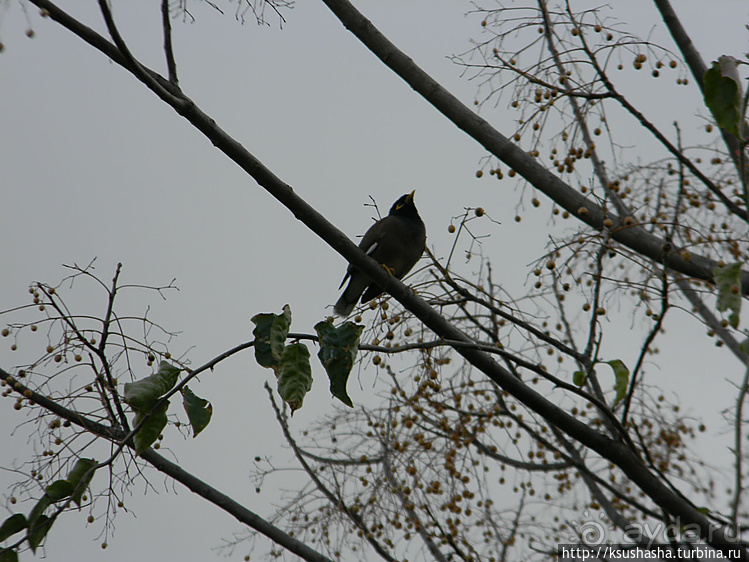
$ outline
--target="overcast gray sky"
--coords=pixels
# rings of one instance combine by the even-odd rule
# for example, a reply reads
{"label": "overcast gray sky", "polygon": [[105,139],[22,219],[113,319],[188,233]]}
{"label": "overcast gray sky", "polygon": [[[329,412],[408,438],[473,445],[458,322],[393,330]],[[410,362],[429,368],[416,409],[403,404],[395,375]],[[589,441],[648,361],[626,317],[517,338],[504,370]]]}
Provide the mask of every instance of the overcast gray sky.
{"label": "overcast gray sky", "polygon": [[[18,3],[0,3],[0,40],[6,46],[0,57],[0,311],[27,301],[27,285],[33,281],[58,282],[66,273],[61,264],[84,264],[96,257],[96,272],[109,280],[118,261],[124,264],[122,279],[129,283],[166,284],[174,277],[181,290],[168,300],[125,301],[136,314],[152,304],[151,317],[181,334],[172,346],[176,355],[192,347],[190,357],[196,365],[251,337],[250,316],[291,304],[295,330],[310,332],[334,300],[346,264],[190,126],[118,66],[27,6],[34,38],[26,38],[27,21]],[[242,25],[198,2],[191,9],[195,23],[174,22],[176,56],[183,90],[223,127],[351,238],[367,229],[372,212],[363,206],[373,195],[384,212],[400,194],[416,189],[416,203],[427,225],[429,245],[440,255],[449,247],[448,222],[466,207],[482,205],[501,225],[485,243],[507,288],[519,288],[526,281],[527,264],[543,250],[545,215],[514,223],[516,197],[510,184],[473,177],[484,151],[418,97],[356,41],[320,3],[304,1],[287,13],[284,28]],[[229,361],[194,389],[214,404],[214,421],[196,441],[167,434],[168,443],[183,467],[267,517],[276,501],[270,489],[256,496],[247,478],[252,457],[276,454],[281,437],[261,387],[272,376],[247,354]],[[159,495],[136,486],[127,502],[136,516],[121,514],[106,552],[99,549],[101,524],[86,525],[87,512],[62,518],[48,537],[48,560],[211,560],[211,550],[240,526],[228,516],[178,487],[175,495],[160,476],[151,474]],[[480,32],[479,18],[466,16],[468,1],[366,1],[356,4],[398,46],[466,103],[474,101],[475,87],[447,57],[465,51]],[[743,0],[718,0],[706,11],[704,1],[684,0],[676,3],[689,33],[707,61],[726,53],[739,56],[747,51],[747,6]],[[135,55],[156,69],[163,69],[158,1],[114,4],[114,16]],[[20,419],[9,398],[0,403],[0,465],[25,455],[25,436],[8,437],[8,432]],[[637,2],[614,13],[635,32],[667,43],[650,3]],[[310,398],[292,422],[299,428],[332,410],[324,375],[318,372]],[[710,356],[689,357],[683,339],[672,352],[677,372],[690,368],[696,378],[710,370]],[[26,339],[15,354],[0,341],[0,365],[8,369],[44,342]],[[349,386],[352,399],[360,404],[372,391],[373,378],[365,373]],[[695,111],[695,92],[684,88],[684,99],[652,99],[651,109],[683,103],[685,113]],[[94,2],[70,3],[87,23],[104,32]],[[88,311],[103,311],[104,295],[93,292],[74,297]],[[499,128],[513,117],[503,108],[485,108],[483,113]],[[0,471],[0,498],[15,477]]]}

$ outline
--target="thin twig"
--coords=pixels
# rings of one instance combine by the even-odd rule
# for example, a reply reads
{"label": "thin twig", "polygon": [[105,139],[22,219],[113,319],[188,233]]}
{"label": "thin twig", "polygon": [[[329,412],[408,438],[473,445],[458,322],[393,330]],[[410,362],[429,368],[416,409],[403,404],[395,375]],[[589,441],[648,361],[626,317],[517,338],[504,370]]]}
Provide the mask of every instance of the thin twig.
{"label": "thin twig", "polygon": [[733,453],[735,460],[734,484],[733,497],[731,503],[731,522],[736,536],[739,536],[739,520],[742,495],[744,491],[743,478],[743,430],[744,403],[749,393],[749,367],[747,367],[736,400],[734,426],[734,446]]}
{"label": "thin twig", "polygon": [[374,535],[362,518],[346,505],[341,497],[333,493],[320,479],[315,472],[306,461],[300,449],[291,434],[284,416],[277,404],[273,396],[273,392],[267,382],[264,385],[267,392],[278,422],[287,441],[301,466],[318,489],[328,500],[328,501],[349,518],[362,532],[364,537],[381,557],[389,562],[397,562],[374,537]]}
{"label": "thin twig", "polygon": [[164,38],[164,50],[166,59],[168,74],[168,81],[176,87],[178,87],[178,80],[176,63],[173,50],[172,35],[171,20],[169,10],[169,0],[162,0],[161,8],[162,16],[162,23]]}

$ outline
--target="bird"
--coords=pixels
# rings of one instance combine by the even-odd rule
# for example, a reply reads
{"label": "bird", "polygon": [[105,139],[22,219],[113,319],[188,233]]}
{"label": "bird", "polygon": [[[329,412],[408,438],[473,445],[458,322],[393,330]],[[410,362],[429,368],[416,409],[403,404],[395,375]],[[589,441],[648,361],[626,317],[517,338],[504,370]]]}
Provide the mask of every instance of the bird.
{"label": "bird", "polygon": [[[392,275],[398,279],[403,278],[415,265],[424,251],[426,243],[426,231],[425,226],[414,204],[415,190],[410,193],[402,195],[391,207],[388,215],[374,223],[363,236],[359,246],[365,253],[383,266]],[[359,301],[365,303],[381,295],[384,291],[353,265],[349,266],[338,290],[348,281],[346,288],[334,306],[334,312],[341,317],[347,317]]]}

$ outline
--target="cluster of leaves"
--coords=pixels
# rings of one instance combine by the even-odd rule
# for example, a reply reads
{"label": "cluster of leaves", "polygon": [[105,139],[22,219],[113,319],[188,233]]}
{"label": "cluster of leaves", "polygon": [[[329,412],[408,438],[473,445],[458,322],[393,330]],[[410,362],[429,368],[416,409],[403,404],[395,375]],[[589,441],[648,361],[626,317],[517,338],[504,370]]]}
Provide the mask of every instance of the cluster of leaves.
{"label": "cluster of leaves", "polygon": [[[136,454],[140,454],[153,445],[168,423],[167,412],[170,403],[167,398],[172,392],[178,381],[180,369],[163,360],[157,372],[145,378],[124,385],[123,399],[134,412],[133,427],[133,441]],[[210,402],[197,396],[185,385],[180,385],[184,408],[195,438],[210,422],[213,410]]]}
{"label": "cluster of leaves", "polygon": [[[292,412],[302,407],[304,397],[311,388],[313,381],[309,350],[306,345],[300,342],[286,343],[291,324],[291,311],[289,306],[285,305],[281,314],[267,313],[256,314],[251,320],[256,325],[253,331],[255,358],[261,366],[272,369],[276,376],[278,393],[289,406]],[[364,327],[350,322],[345,322],[337,327],[329,319],[318,323],[315,327],[320,348],[318,357],[329,378],[331,394],[349,407],[354,407],[347,393],[347,380],[357,358],[359,339]]]}

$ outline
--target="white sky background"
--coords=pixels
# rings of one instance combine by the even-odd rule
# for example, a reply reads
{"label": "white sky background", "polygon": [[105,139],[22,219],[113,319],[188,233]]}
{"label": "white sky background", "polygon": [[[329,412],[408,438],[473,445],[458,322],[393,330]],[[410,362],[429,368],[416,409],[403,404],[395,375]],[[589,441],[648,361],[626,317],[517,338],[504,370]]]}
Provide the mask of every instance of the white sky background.
{"label": "white sky background", "polygon": [[[141,313],[151,304],[151,318],[182,334],[170,345],[175,355],[194,346],[189,355],[195,366],[252,337],[250,316],[292,305],[294,331],[310,332],[334,300],[346,263],[183,120],[129,74],[28,6],[35,38],[25,38],[27,24],[18,3],[0,9],[0,39],[5,45],[0,61],[0,311],[28,301],[27,287],[32,280],[55,283],[67,273],[60,264],[84,264],[97,257],[96,272],[108,281],[121,260],[124,282],[159,285],[176,278],[180,290],[164,302],[154,297],[122,303]],[[399,195],[416,188],[416,203],[427,225],[430,246],[443,255],[451,242],[446,225],[467,206],[483,206],[501,225],[484,244],[501,282],[514,292],[526,282],[527,264],[542,252],[548,203],[514,223],[516,196],[510,180],[476,179],[473,174],[484,151],[418,97],[350,35],[321,3],[304,1],[287,13],[284,28],[241,25],[200,3],[191,7],[196,23],[173,22],[175,49],[182,89],[207,113],[303,197],[352,238],[367,229],[372,212],[363,206],[374,195],[384,213]],[[252,457],[278,454],[280,435],[261,384],[273,378],[248,352],[225,363],[193,389],[214,404],[214,421],[198,439],[187,441],[167,430],[166,442],[183,467],[267,518],[276,500],[272,485],[257,496],[247,478]],[[87,513],[65,515],[46,539],[48,560],[189,560],[214,558],[213,548],[241,526],[229,516],[177,486],[178,494],[167,492],[162,476],[149,474],[160,495],[135,487],[126,503],[138,517],[120,513],[107,551],[99,549],[100,522],[86,526]],[[478,17],[466,17],[468,2],[424,1],[361,1],[356,4],[399,47],[467,104],[474,100],[475,88],[446,57],[463,52],[480,32]],[[748,9],[743,0],[718,0],[707,12],[703,1],[675,2],[686,28],[707,62],[722,54],[746,53]],[[684,407],[703,414],[706,386],[718,394],[727,377],[737,378],[739,365],[722,352],[717,366],[701,331],[674,338],[674,349],[663,349],[663,376],[695,386]],[[158,2],[116,3],[113,14],[136,57],[157,70],[163,69]],[[9,398],[0,402],[0,465],[25,457],[25,438],[7,434],[21,419]],[[324,373],[314,364],[316,383],[302,410],[295,415],[292,426],[299,429],[333,410]],[[650,3],[638,2],[630,12],[615,13],[634,32],[671,46]],[[47,344],[41,335],[21,340],[19,352],[11,353],[8,341],[0,341],[0,363],[6,370]],[[698,108],[696,88],[675,89],[684,99],[652,98],[653,115],[683,103],[685,119]],[[348,385],[353,402],[362,403],[372,392],[374,373],[366,371]],[[91,26],[104,30],[94,3],[68,2]],[[74,293],[73,301],[102,314],[104,295]],[[482,113],[501,130],[514,114],[487,106]],[[0,471],[0,503],[15,475]],[[644,72],[638,94],[647,96],[654,83]],[[729,462],[724,444],[715,453]],[[630,330],[628,318],[620,318],[623,330]],[[639,347],[622,355],[635,358]],[[719,420],[708,408],[708,422]]]}

